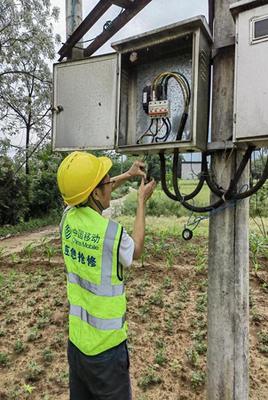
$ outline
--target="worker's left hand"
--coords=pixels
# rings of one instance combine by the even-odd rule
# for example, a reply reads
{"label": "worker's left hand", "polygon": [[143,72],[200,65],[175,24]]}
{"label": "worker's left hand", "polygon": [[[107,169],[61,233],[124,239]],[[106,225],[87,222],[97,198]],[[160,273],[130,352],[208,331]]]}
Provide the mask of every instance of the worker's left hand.
{"label": "worker's left hand", "polygon": [[127,173],[131,179],[133,177],[140,176],[146,178],[145,165],[145,163],[141,161],[137,160],[138,161],[135,161],[131,167],[127,172]]}

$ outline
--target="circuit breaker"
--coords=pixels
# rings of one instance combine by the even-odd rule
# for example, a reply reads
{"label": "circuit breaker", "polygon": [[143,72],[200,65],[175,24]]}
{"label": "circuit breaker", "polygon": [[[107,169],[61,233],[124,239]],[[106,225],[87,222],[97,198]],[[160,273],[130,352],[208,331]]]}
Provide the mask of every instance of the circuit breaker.
{"label": "circuit breaker", "polygon": [[210,60],[212,38],[204,16],[199,16],[111,44],[116,53],[75,61],[54,64],[53,144],[54,150],[95,149],[115,149],[120,152],[136,154],[145,153],[156,153],[177,148],[187,151],[205,151],[207,144],[209,108]]}
{"label": "circuit breaker", "polygon": [[268,59],[268,1],[263,0],[255,1],[248,1],[243,0],[233,4],[230,8],[235,20],[236,26],[236,44],[235,67],[235,86],[234,109],[234,142],[246,142],[258,146],[266,146],[268,143],[268,114],[267,110],[268,100],[268,75],[267,71]]}

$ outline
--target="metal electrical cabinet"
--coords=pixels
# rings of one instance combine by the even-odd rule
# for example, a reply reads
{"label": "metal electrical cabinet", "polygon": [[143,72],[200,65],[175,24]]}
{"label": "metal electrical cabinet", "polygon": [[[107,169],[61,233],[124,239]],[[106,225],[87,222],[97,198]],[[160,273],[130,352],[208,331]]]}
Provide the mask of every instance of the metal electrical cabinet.
{"label": "metal electrical cabinet", "polygon": [[[115,149],[120,152],[133,154],[158,152],[179,148],[183,151],[205,151],[207,144],[209,104],[210,60],[212,40],[205,17],[199,16],[111,44],[117,53],[75,61],[54,64],[54,85],[53,146],[55,150],[94,149]],[[183,94],[179,91],[175,80],[171,78],[168,90],[169,104],[162,103],[168,107],[171,130],[167,140],[152,143],[150,137],[138,145],[137,140],[150,125],[150,119],[144,111],[142,102],[143,88],[151,82],[154,77],[165,71],[180,72],[188,81],[191,93],[191,98],[188,118],[180,140],[175,139],[182,112]]]}
{"label": "metal electrical cabinet", "polygon": [[268,1],[260,1],[244,0],[233,4],[230,9],[235,19],[236,27],[236,49],[235,72],[234,124],[234,141],[239,142],[246,142],[255,145],[264,146],[268,144],[268,71],[267,67],[268,63]]}

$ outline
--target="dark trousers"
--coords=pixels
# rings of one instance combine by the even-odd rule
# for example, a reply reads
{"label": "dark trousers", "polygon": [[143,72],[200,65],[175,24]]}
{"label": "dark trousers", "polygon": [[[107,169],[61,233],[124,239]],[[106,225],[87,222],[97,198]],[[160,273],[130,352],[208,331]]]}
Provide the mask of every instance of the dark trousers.
{"label": "dark trousers", "polygon": [[70,395],[70,400],[131,400],[131,389],[129,373],[129,359],[127,346],[126,342],[95,356],[88,356],[84,354],[75,346],[69,340],[68,345],[69,377]]}

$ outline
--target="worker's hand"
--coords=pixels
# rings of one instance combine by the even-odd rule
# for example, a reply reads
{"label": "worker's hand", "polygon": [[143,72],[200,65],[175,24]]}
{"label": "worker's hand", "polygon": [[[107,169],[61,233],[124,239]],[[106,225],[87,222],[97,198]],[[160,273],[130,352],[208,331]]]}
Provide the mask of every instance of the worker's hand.
{"label": "worker's hand", "polygon": [[143,177],[138,192],[138,200],[144,203],[148,202],[147,201],[151,196],[156,187],[156,183],[153,178],[149,183],[146,183],[145,185],[145,181]]}
{"label": "worker's hand", "polygon": [[136,176],[140,176],[145,178],[146,176],[145,170],[145,166],[144,162],[138,160],[136,161],[135,161],[131,167],[127,172],[127,173],[129,176],[129,178],[136,177]]}

